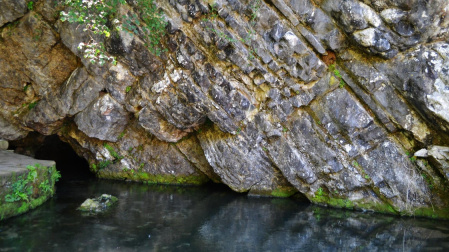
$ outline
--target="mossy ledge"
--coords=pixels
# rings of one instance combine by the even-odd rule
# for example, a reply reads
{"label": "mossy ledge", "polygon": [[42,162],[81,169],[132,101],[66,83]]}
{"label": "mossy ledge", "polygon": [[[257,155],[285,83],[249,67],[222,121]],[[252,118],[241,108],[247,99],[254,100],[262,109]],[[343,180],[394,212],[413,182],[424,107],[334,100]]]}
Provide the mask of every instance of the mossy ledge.
{"label": "mossy ledge", "polygon": [[38,163],[32,165],[28,165],[26,171],[12,172],[7,176],[3,176],[2,180],[6,182],[0,184],[0,220],[2,220],[25,213],[41,205],[54,195],[56,189],[55,186],[55,182],[59,179],[60,175],[54,165],[50,166],[44,166]]}
{"label": "mossy ledge", "polygon": [[119,172],[111,172],[106,170],[102,170],[98,171],[97,175],[99,178],[121,180],[127,180],[141,182],[149,184],[156,184],[179,185],[200,185],[204,184],[210,180],[206,176],[190,175],[168,175],[161,174],[155,175],[143,172],[136,171],[127,169]]}
{"label": "mossy ledge", "polygon": [[370,202],[364,202],[363,200],[353,201],[348,199],[344,199],[333,197],[329,195],[323,190],[318,190],[313,197],[309,197],[309,200],[313,203],[322,206],[354,210],[360,210],[365,211],[367,210],[385,214],[389,214],[401,216],[420,217],[430,218],[435,219],[442,219],[449,220],[449,210],[446,208],[438,208],[426,207],[416,208],[406,212],[397,210],[389,204],[380,201],[376,203]]}

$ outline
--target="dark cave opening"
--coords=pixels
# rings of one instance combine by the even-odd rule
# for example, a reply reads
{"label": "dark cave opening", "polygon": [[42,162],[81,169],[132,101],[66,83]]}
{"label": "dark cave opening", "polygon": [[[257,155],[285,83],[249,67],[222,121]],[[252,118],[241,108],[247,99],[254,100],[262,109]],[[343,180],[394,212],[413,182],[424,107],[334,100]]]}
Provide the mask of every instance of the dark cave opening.
{"label": "dark cave opening", "polygon": [[28,133],[28,136],[23,139],[15,141],[10,141],[9,149],[14,150],[15,153],[21,154],[33,157],[39,160],[52,160],[56,162],[56,168],[62,174],[61,181],[74,180],[82,180],[94,178],[94,174],[90,171],[88,162],[83,158],[78,155],[68,143],[64,142],[56,135],[45,136],[36,132]]}

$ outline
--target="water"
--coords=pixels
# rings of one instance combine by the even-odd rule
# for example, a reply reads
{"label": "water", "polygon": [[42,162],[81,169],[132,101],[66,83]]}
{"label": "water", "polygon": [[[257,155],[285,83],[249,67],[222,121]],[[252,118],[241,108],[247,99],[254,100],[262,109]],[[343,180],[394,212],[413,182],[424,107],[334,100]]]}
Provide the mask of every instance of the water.
{"label": "water", "polygon": [[[159,186],[153,186],[131,183],[90,179],[67,181],[58,184],[58,192],[54,198],[30,213],[0,222],[0,251],[215,251],[390,251],[449,251],[449,222],[422,219],[404,218],[374,214],[322,208],[290,199],[253,198],[218,188]],[[119,198],[119,203],[107,213],[96,216],[84,215],[75,209],[87,198],[98,196],[103,193],[113,194]]]}

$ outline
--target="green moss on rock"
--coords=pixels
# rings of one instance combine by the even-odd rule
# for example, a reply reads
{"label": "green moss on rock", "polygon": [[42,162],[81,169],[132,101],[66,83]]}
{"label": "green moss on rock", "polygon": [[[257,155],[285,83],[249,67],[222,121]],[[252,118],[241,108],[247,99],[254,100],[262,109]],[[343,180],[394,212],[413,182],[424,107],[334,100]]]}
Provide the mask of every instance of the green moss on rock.
{"label": "green moss on rock", "polygon": [[296,188],[292,187],[281,187],[276,189],[271,192],[271,196],[276,197],[286,198],[291,196],[298,192],[298,190]]}
{"label": "green moss on rock", "polygon": [[161,174],[155,175],[144,172],[140,172],[128,169],[125,169],[119,172],[115,172],[104,170],[100,170],[97,174],[99,178],[110,179],[114,179],[123,180],[123,179],[151,184],[161,184],[184,185],[201,185],[209,181],[207,177],[203,175],[175,175]]}
{"label": "green moss on rock", "polygon": [[39,164],[35,164],[34,166],[28,166],[28,171],[18,176],[14,174],[9,178],[7,183],[0,192],[0,220],[19,215],[24,213],[41,205],[55,194],[55,182],[59,179],[60,175],[55,166],[45,167]]}

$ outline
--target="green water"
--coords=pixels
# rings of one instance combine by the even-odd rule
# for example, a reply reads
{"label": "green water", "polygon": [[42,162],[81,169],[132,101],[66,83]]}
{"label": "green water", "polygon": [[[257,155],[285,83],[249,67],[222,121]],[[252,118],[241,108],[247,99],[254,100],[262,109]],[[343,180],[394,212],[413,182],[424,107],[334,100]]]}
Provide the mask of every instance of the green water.
{"label": "green water", "polygon": [[[382,215],[322,208],[290,199],[255,198],[214,187],[192,187],[152,186],[133,183],[92,180],[83,180],[66,181],[59,184],[56,197],[30,213],[0,222],[0,251],[449,251],[449,222],[424,219],[402,218]],[[119,203],[107,213],[96,216],[84,215],[75,209],[87,198],[98,196],[104,193],[112,194],[119,198]]]}

